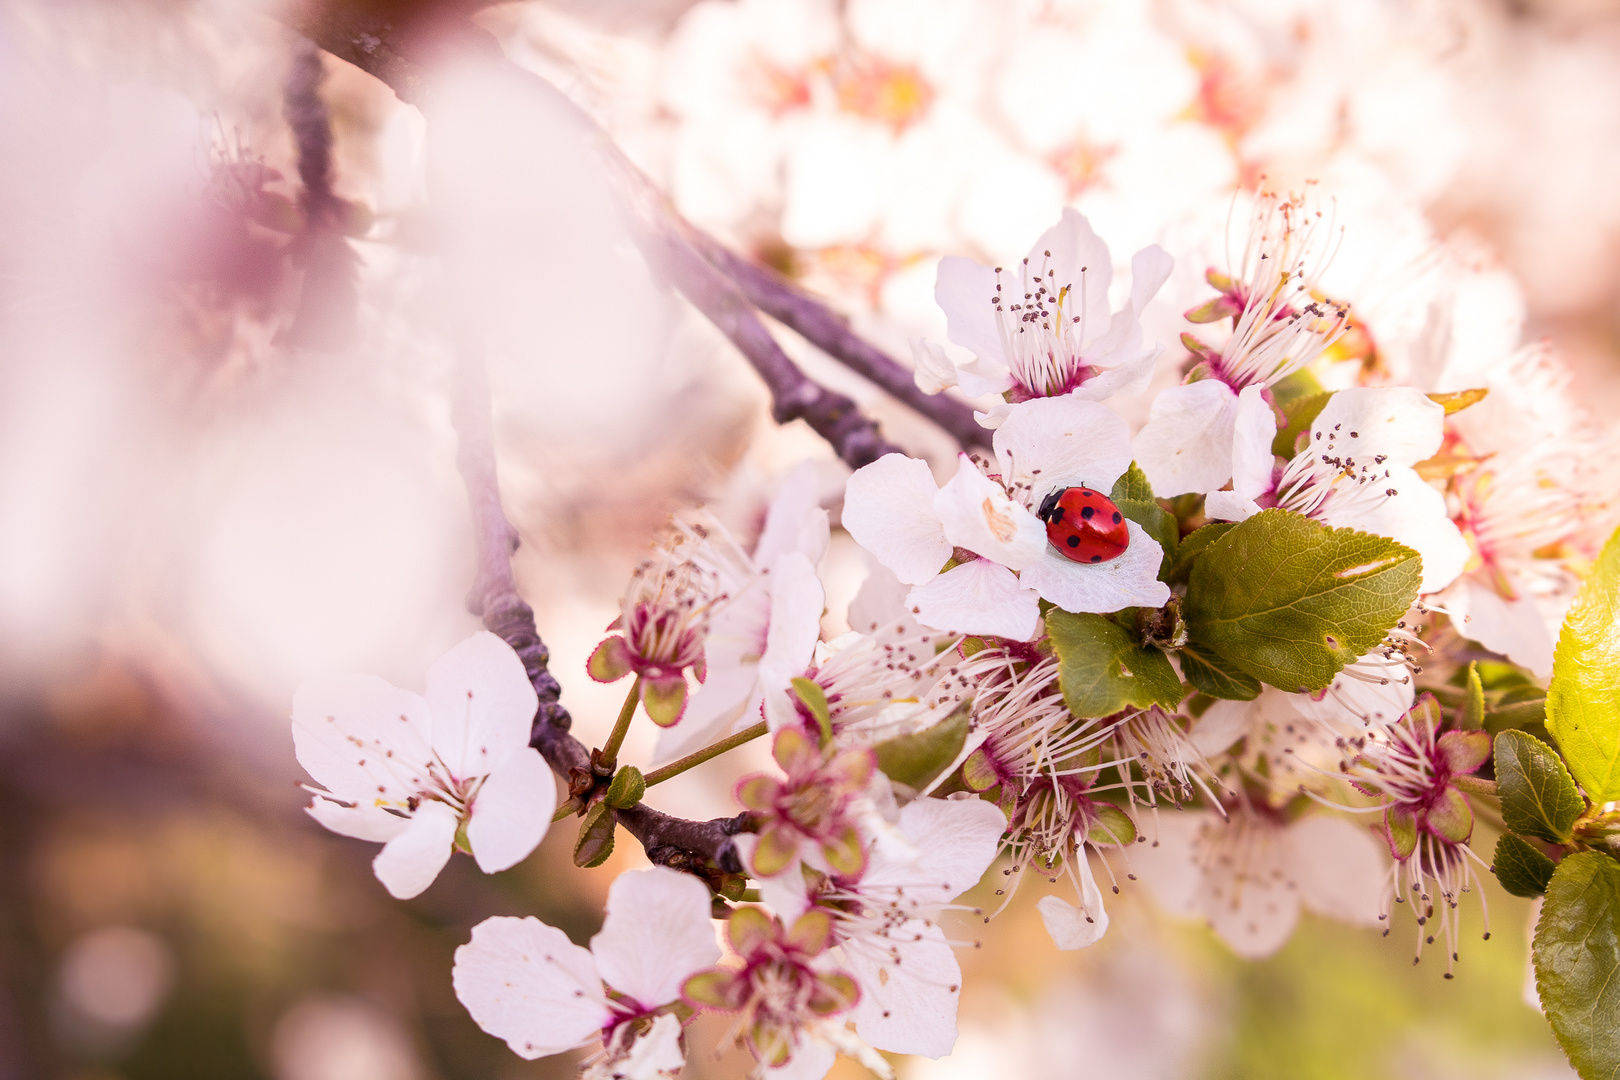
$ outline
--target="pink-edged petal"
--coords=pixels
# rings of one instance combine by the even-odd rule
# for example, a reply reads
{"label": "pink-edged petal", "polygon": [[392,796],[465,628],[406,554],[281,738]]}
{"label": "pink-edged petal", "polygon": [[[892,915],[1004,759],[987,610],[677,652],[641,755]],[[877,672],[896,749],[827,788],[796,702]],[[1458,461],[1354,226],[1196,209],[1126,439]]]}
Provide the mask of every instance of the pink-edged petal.
{"label": "pink-edged petal", "polygon": [[428,670],[425,694],[434,718],[433,746],[454,778],[465,779],[486,774],[511,755],[527,747],[539,700],[518,656],[504,640],[486,631],[478,631],[454,647]]}
{"label": "pink-edged petal", "polygon": [[1041,562],[1023,571],[1019,577],[1023,584],[1034,589],[1045,599],[1067,611],[1078,613],[1110,613],[1126,607],[1160,607],[1169,599],[1169,588],[1157,578],[1163,550],[1137,523],[1127,520],[1130,542],[1125,552],[1115,560],[1094,564],[1075,563],[1049,546]]}
{"label": "pink-edged petal", "polygon": [[612,1019],[591,952],[571,943],[563,932],[534,918],[492,917],[473,927],[470,943],[456,949],[452,980],[456,995],[482,1030],[504,1040],[517,1055],[530,1060],[563,1052],[588,1041]]}
{"label": "pink-edged petal", "polygon": [[1395,464],[1411,466],[1432,456],[1439,450],[1444,436],[1444,407],[1430,399],[1421,391],[1408,387],[1362,388],[1342,389],[1332,396],[1312,424],[1313,447],[1334,435],[1338,455],[1368,462],[1380,456]]}
{"label": "pink-edged petal", "polygon": [[806,459],[797,465],[783,480],[767,511],[765,522],[753,554],[755,565],[762,569],[770,566],[783,554],[796,551],[815,565],[825,555],[829,540],[829,515],[820,504],[816,463]]}
{"label": "pink-edged petal", "polygon": [[1337,490],[1328,498],[1319,515],[1324,523],[1389,537],[1416,550],[1422,556],[1423,570],[1420,592],[1431,593],[1446,587],[1459,576],[1473,554],[1450,515],[1443,495],[1409,468],[1392,464],[1381,470],[1380,478],[1371,481],[1396,494],[1367,498],[1352,479],[1341,480],[1348,497],[1342,498]]}
{"label": "pink-edged petal", "polygon": [[1364,825],[1328,815],[1313,814],[1287,828],[1288,859],[1303,902],[1308,910],[1358,925],[1377,926],[1388,864],[1373,833]]}
{"label": "pink-edged petal", "polygon": [[1238,396],[1221,381],[1208,379],[1163,390],[1153,401],[1148,422],[1130,443],[1136,462],[1148,478],[1156,497],[1171,497],[1187,493],[1212,491],[1222,487],[1232,476],[1232,448]]}
{"label": "pink-edged petal", "polygon": [[445,803],[435,800],[426,800],[421,803],[405,829],[388,841],[373,861],[374,874],[395,899],[409,899],[418,895],[431,885],[451,856],[460,815]]}
{"label": "pink-edged petal", "polygon": [[1492,741],[1490,735],[1482,730],[1467,731],[1453,730],[1442,734],[1437,741],[1437,748],[1444,757],[1451,774],[1455,776],[1471,774],[1481,767],[1491,754]]}
{"label": "pink-edged petal", "polygon": [[938,487],[926,462],[892,453],[854,472],[847,484],[841,523],[856,541],[907,584],[916,585],[930,580],[951,557],[952,546],[946,538],[934,506]]}
{"label": "pink-edged petal", "polygon": [[537,750],[527,748],[510,756],[489,775],[478,790],[471,808],[466,838],[477,863],[485,873],[495,873],[509,868],[527,857],[545,835],[557,805],[556,781],[551,771]]}
{"label": "pink-edged petal", "polygon": [[1102,895],[1084,855],[1078,855],[1076,866],[1081,879],[1082,907],[1076,907],[1057,895],[1046,895],[1036,903],[1044,925],[1057,948],[1063,951],[1077,950],[1094,944],[1104,936],[1109,924],[1109,918],[1104,908]]}
{"label": "pink-edged petal", "polygon": [[1042,557],[1047,541],[1045,524],[1021,504],[1010,499],[1001,485],[985,476],[966,454],[959,454],[958,471],[935,497],[935,509],[949,542],[1015,570],[1022,569]]}
{"label": "pink-edged petal", "polygon": [[985,634],[1021,641],[1032,639],[1036,631],[1039,619],[1039,595],[1020,583],[1019,577],[1005,567],[986,559],[976,559],[958,566],[911,591],[908,601],[920,622],[931,628],[973,634]]}
{"label": "pink-edged petal", "polygon": [[343,836],[380,843],[387,842],[405,830],[410,820],[371,804],[345,806],[316,794],[305,812],[328,829]]}
{"label": "pink-edged petal", "polygon": [[295,752],[300,764],[318,782],[343,800],[370,804],[381,801],[403,808],[407,798],[428,785],[427,765],[431,760],[432,721],[427,702],[419,695],[396,688],[384,680],[368,675],[345,675],[305,682],[294,695],[292,724]]}
{"label": "pink-edged petal", "polygon": [[954,343],[968,349],[979,357],[1005,364],[1006,358],[996,321],[993,300],[996,290],[995,270],[959,256],[946,256],[940,260],[936,278],[935,299],[946,316],[948,337]]}
{"label": "pink-edged petal", "polygon": [[1243,389],[1238,396],[1234,426],[1232,457],[1232,493],[1248,500],[1255,500],[1272,492],[1275,459],[1271,447],[1277,433],[1276,414],[1264,397],[1260,385],[1251,385]]}
{"label": "pink-edged petal", "polygon": [[1039,398],[1012,405],[1004,422],[994,431],[993,444],[1004,482],[1030,485],[1037,501],[1048,491],[1081,484],[1107,493],[1132,461],[1127,423],[1106,406],[1071,394],[1053,398]]}
{"label": "pink-edged petal", "polygon": [[915,385],[925,394],[937,394],[957,384],[957,367],[946,355],[942,347],[936,343],[919,337],[908,338],[913,360]]}
{"label": "pink-edged petal", "polygon": [[651,1009],[679,999],[681,986],[690,975],[713,966],[721,955],[710,914],[710,890],[694,876],[663,867],[621,873],[610,887],[603,929],[590,940],[597,972],[606,984]]}
{"label": "pink-edged petal", "polygon": [[844,944],[844,968],[858,981],[862,995],[850,1015],[861,1038],[877,1049],[893,1053],[914,1054],[937,1059],[951,1052],[957,1033],[956,1019],[962,979],[960,968],[942,930],[937,925],[914,918]]}

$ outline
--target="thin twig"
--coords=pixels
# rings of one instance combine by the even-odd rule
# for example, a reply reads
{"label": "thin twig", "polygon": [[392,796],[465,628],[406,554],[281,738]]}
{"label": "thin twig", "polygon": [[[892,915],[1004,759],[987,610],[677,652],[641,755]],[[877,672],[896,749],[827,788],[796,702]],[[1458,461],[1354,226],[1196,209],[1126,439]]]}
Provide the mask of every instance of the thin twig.
{"label": "thin twig", "polygon": [[765,721],[760,722],[646,774],[643,780],[649,788],[767,733],[768,727]]}

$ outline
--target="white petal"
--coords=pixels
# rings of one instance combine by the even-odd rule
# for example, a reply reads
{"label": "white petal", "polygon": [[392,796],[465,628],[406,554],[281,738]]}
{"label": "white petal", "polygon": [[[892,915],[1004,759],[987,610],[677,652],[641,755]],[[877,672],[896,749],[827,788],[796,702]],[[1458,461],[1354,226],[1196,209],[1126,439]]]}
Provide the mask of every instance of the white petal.
{"label": "white petal", "polygon": [[1313,814],[1291,825],[1287,831],[1287,859],[1303,903],[1314,912],[1363,926],[1377,926],[1386,878],[1387,861],[1381,844],[1367,826],[1326,814]]}
{"label": "white petal", "polygon": [[936,278],[935,299],[947,319],[947,333],[951,341],[972,351],[976,356],[1006,365],[1006,360],[999,331],[996,324],[993,298],[996,291],[995,270],[959,256],[946,256],[940,260]]}
{"label": "white petal", "polygon": [[935,511],[943,526],[946,539],[953,545],[965,548],[1011,569],[1019,570],[1041,558],[1047,543],[1045,524],[1021,504],[1010,499],[1001,485],[985,476],[966,454],[959,454],[959,466],[955,475],[938,493],[935,499]]}
{"label": "white petal", "polygon": [[1159,245],[1153,244],[1138,251],[1132,256],[1131,306],[1139,313],[1143,311],[1150,300],[1157,294],[1169,277],[1174,267],[1174,258]]}
{"label": "white petal", "polygon": [[1131,442],[1135,460],[1146,475],[1157,497],[1169,497],[1192,492],[1206,492],[1221,488],[1232,475],[1232,449],[1237,397],[1222,381],[1207,379],[1165,389],[1153,401],[1148,422]]}
{"label": "white petal", "polygon": [[804,1037],[795,1048],[789,1061],[782,1066],[762,1069],[762,1076],[769,1080],[822,1080],[831,1069],[838,1055],[833,1047],[824,1042]]}
{"label": "white petal", "polygon": [[1321,695],[1289,695],[1302,715],[1333,727],[1338,732],[1363,732],[1369,727],[1386,727],[1398,721],[1413,705],[1415,691],[1410,674],[1403,668],[1388,664],[1378,653],[1370,653],[1356,664],[1359,672],[1387,671],[1384,681],[1370,681],[1351,672],[1341,672]]}
{"label": "white petal", "polygon": [[373,862],[374,874],[395,899],[408,899],[418,895],[431,885],[452,854],[455,834],[459,825],[459,814],[445,803],[435,800],[425,800],[416,810],[406,828],[386,843]]}
{"label": "white petal", "polygon": [[918,337],[909,339],[914,365],[914,382],[924,394],[937,394],[957,384],[957,369],[938,344]]}
{"label": "white petal", "polygon": [[1232,491],[1219,490],[1207,493],[1205,504],[1205,514],[1212,521],[1240,522],[1260,512],[1262,508],[1254,500],[1245,498]]}
{"label": "white petal", "polygon": [[786,477],[768,509],[762,530],[753,554],[754,563],[761,569],[771,566],[780,555],[790,551],[800,552],[814,565],[825,555],[829,540],[828,512],[820,505],[816,464],[808,459],[798,465]]}
{"label": "white petal", "polygon": [[[1151,383],[1156,361],[1161,351],[1157,346],[1146,352],[1140,352],[1132,345],[1123,351],[1136,355],[1122,357],[1074,390],[1068,395],[1081,400],[1100,401],[1116,395],[1133,396],[1145,392]],[[1115,358],[1100,357],[1099,366]]]}
{"label": "white petal", "polygon": [[328,829],[343,836],[375,842],[387,842],[405,830],[411,820],[368,803],[352,806],[345,806],[316,794],[305,812]]}
{"label": "white petal", "polygon": [[635,1039],[627,1055],[612,1064],[611,1073],[614,1080],[667,1080],[676,1076],[685,1064],[684,1052],[680,1042],[682,1028],[680,1022],[673,1014],[665,1013],[657,1016],[650,1029]]}
{"label": "white petal", "polygon": [[1086,312],[1085,336],[1088,341],[1099,336],[1107,328],[1108,291],[1112,281],[1112,260],[1106,244],[1093,230],[1087,218],[1071,207],[1064,207],[1058,223],[1041,236],[1030,249],[1027,269],[1033,276],[1045,263],[1058,288],[1069,287],[1075,295],[1066,302],[1066,310],[1082,311],[1082,302],[1079,293],[1084,292],[1083,308]]}
{"label": "white petal", "polygon": [[1271,447],[1277,433],[1275,414],[1262,395],[1262,388],[1256,384],[1243,388],[1238,396],[1234,425],[1232,460],[1232,493],[1248,500],[1256,500],[1272,491],[1275,459]]}
{"label": "white petal", "polygon": [[1170,915],[1189,916],[1199,914],[1198,904],[1203,878],[1197,859],[1197,844],[1205,827],[1223,827],[1223,823],[1212,814],[1204,811],[1159,812],[1153,818],[1147,832],[1149,843],[1134,846],[1131,852],[1131,869],[1144,881],[1158,906]]}
{"label": "white petal", "polygon": [[467,830],[468,843],[479,866],[487,874],[507,869],[527,857],[545,835],[557,805],[556,781],[548,766],[537,750],[526,748],[502,761],[481,785],[472,804]]}
{"label": "white petal", "polygon": [[603,928],[590,942],[597,970],[606,985],[631,997],[650,1010],[679,998],[681,986],[689,976],[714,965],[721,955],[711,920],[709,890],[698,878],[668,868],[657,867],[621,873],[610,888]]}
{"label": "white petal", "polygon": [[1136,523],[1127,519],[1130,542],[1125,552],[1111,561],[1094,564],[1077,563],[1067,558],[1049,545],[1041,562],[1023,571],[1020,576],[1021,583],[1037,590],[1041,597],[1067,611],[1078,613],[1110,613],[1126,607],[1160,607],[1169,599],[1169,588],[1157,578],[1162,558],[1162,547]]}
{"label": "white petal", "polygon": [[[770,907],[784,925],[790,925],[809,909],[810,903],[801,863],[796,857],[784,871],[768,878],[754,878],[762,903]],[[757,834],[744,834],[737,835],[735,842],[745,867],[752,866],[752,856]]]}
{"label": "white petal", "polygon": [[963,394],[971,398],[1002,394],[1016,385],[1016,380],[1007,366],[997,360],[977,357],[957,367],[958,385]]}
{"label": "white petal", "polygon": [[976,559],[958,566],[911,591],[907,602],[916,612],[918,620],[931,628],[973,634],[985,634],[1021,641],[1034,637],[1039,620],[1039,598],[1037,593],[1023,586],[1018,577],[1005,567],[985,559]]}
{"label": "white petal", "polygon": [[407,798],[429,785],[426,770],[431,758],[432,723],[427,702],[419,695],[398,689],[380,678],[367,675],[344,675],[301,684],[294,696],[292,728],[297,759],[309,774],[332,793],[347,801],[370,803],[381,801],[403,807]]}
{"label": "white petal", "polygon": [[[1201,838],[1206,872],[1198,905],[1214,930],[1239,956],[1255,960],[1276,952],[1290,938],[1299,916],[1300,898],[1286,859],[1292,850],[1279,826],[1252,819],[1240,824],[1235,821],[1224,823],[1210,822]],[[1245,828],[1249,833],[1241,843],[1224,834],[1226,830]],[[1219,857],[1208,854],[1210,844],[1222,844]]]}
{"label": "white petal", "polygon": [[1511,601],[1504,598],[1489,584],[1471,576],[1459,579],[1447,602],[1459,622],[1462,635],[1524,666],[1540,678],[1550,676],[1553,668],[1555,639],[1549,632],[1534,600],[1528,594]]}
{"label": "white petal", "polygon": [[[1391,538],[1416,550],[1422,556],[1423,570],[1420,592],[1436,592],[1455,580],[1471,557],[1470,549],[1449,514],[1444,496],[1410,468],[1391,464],[1383,470],[1389,474],[1369,483],[1384,485],[1396,495],[1379,497],[1383,493],[1358,490],[1356,485],[1346,488],[1350,497],[1341,499],[1337,490],[1326,501],[1318,517],[1333,527],[1346,527]],[[1342,485],[1354,485],[1354,481],[1343,479]]]}
{"label": "white petal", "polygon": [[1353,388],[1338,391],[1329,400],[1312,425],[1313,449],[1334,434],[1338,455],[1366,462],[1381,454],[1394,464],[1411,466],[1432,456],[1440,449],[1444,431],[1444,408],[1420,391],[1409,387]]}
{"label": "white petal", "polygon": [[938,487],[926,462],[892,453],[856,471],[848,480],[841,522],[855,540],[907,584],[916,585],[932,579],[950,558],[952,549],[933,506]]}
{"label": "white petal", "polygon": [[769,583],[771,595],[770,622],[762,665],[767,664],[796,676],[803,673],[810,663],[820,634],[820,623],[825,597],[824,588],[811,562],[800,552],[789,552],[778,559],[771,569]]}
{"label": "white petal", "polygon": [[1253,722],[1251,713],[1252,702],[1229,700],[1217,700],[1195,721],[1187,737],[1197,750],[1207,758],[1226,751],[1237,742],[1251,733]]}
{"label": "white petal", "polygon": [[508,757],[527,746],[539,701],[517,654],[499,636],[480,630],[454,647],[428,670],[425,693],[434,718],[433,746],[453,776],[460,780],[486,774]]}
{"label": "white petal", "polygon": [[1084,485],[1107,493],[1132,461],[1127,423],[1106,406],[1071,394],[1053,398],[1039,398],[1012,405],[1004,422],[997,428],[992,438],[1004,481],[1031,485],[1037,502],[1048,492],[1062,487]]}
{"label": "white petal", "polygon": [[907,610],[905,606],[909,587],[868,553],[865,553],[869,573],[848,608],[847,621],[853,630],[863,633],[870,632],[893,621]]}
{"label": "white petal", "polygon": [[863,890],[903,890],[903,896],[920,904],[944,904],[976,885],[997,855],[999,842],[1008,825],[1005,817],[995,805],[980,799],[917,798],[901,809],[897,827],[912,851],[896,850],[894,857],[883,858],[884,848],[874,848],[872,859],[860,883]]}
{"label": "white petal", "polygon": [[1103,937],[1109,925],[1109,919],[1103,904],[1103,899],[1085,856],[1078,855],[1076,868],[1081,878],[1083,907],[1077,908],[1058,896],[1050,894],[1041,898],[1037,904],[1043,922],[1057,949],[1071,951],[1091,946]]}
{"label": "white petal", "polygon": [[470,943],[456,949],[452,978],[456,995],[482,1030],[506,1041],[515,1053],[528,1060],[559,1053],[588,1041],[612,1018],[591,953],[571,943],[565,933],[534,918],[492,917],[473,927]]}
{"label": "white petal", "polygon": [[956,1021],[962,973],[940,927],[915,918],[845,943],[845,968],[861,986],[861,998],[850,1015],[861,1038],[878,1049],[893,1053],[916,1054],[936,1059],[949,1054],[957,1038]]}
{"label": "white petal", "polygon": [[759,665],[754,663],[738,666],[718,667],[711,661],[707,679],[692,698],[685,713],[675,726],[659,730],[652,764],[657,767],[693,752],[725,736],[746,716],[756,723],[760,694]]}

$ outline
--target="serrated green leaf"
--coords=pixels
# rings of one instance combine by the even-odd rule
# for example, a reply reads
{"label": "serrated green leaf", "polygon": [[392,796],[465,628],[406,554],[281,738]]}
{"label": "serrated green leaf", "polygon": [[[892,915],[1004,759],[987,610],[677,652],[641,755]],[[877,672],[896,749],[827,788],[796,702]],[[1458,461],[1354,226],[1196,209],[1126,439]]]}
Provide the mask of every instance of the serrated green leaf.
{"label": "serrated green leaf", "polygon": [[1193,643],[1266,683],[1290,692],[1323,690],[1343,667],[1383,640],[1416,597],[1421,575],[1421,557],[1415,551],[1389,539],[1346,529],[1334,529],[1291,512],[1270,508],[1235,526],[1214,541],[1193,565],[1183,609]]}
{"label": "serrated green leaf", "polygon": [[923,789],[955,761],[964,744],[969,730],[970,702],[965,702],[946,718],[924,730],[895,737],[879,743],[874,747],[879,769],[892,780],[917,789]]}
{"label": "serrated green leaf", "polygon": [[1511,895],[1523,897],[1543,896],[1555,870],[1554,862],[1528,842],[1511,834],[1503,834],[1499,839],[1493,859],[1493,869],[1500,884]]}
{"label": "serrated green leaf", "polygon": [[1538,994],[1558,1042],[1583,1080],[1610,1080],[1620,1073],[1620,862],[1599,852],[1583,852],[1564,857],[1553,874],[1535,933],[1532,952]]}
{"label": "serrated green leaf", "polygon": [[1214,698],[1245,701],[1255,699],[1261,691],[1261,683],[1252,676],[1230,665],[1211,652],[1189,645],[1178,652],[1183,676],[1195,689]]}
{"label": "serrated green leaf", "polygon": [[604,802],[598,801],[592,805],[583,818],[574,848],[573,860],[577,867],[590,868],[601,865],[611,854],[614,846],[615,814]]}
{"label": "serrated green leaf", "polygon": [[1471,662],[1466,670],[1466,697],[1462,706],[1461,727],[1466,730],[1481,730],[1485,724],[1485,702],[1483,686],[1479,676],[1476,664]]}
{"label": "serrated green leaf", "polygon": [[1209,546],[1236,526],[1234,522],[1218,522],[1204,525],[1182,538],[1177,547],[1176,555],[1169,568],[1168,573],[1160,575],[1168,583],[1184,583],[1188,578],[1195,561]]}
{"label": "serrated green leaf", "polygon": [[1116,482],[1109,496],[1127,518],[1137,523],[1159,544],[1163,552],[1161,563],[1161,575],[1172,564],[1180,536],[1179,525],[1175,517],[1156,502],[1149,482],[1142,470],[1134,462]]}
{"label": "serrated green leaf", "polygon": [[1610,538],[1568,611],[1555,651],[1554,670],[1547,698],[1547,727],[1556,740],[1575,779],[1595,803],[1620,799],[1620,529]]}
{"label": "serrated green leaf", "polygon": [[1493,750],[1498,791],[1501,799],[1504,824],[1515,832],[1556,843],[1567,843],[1572,839],[1572,825],[1585,808],[1585,803],[1557,754],[1541,741],[1521,731],[1509,730],[1496,735]]}
{"label": "serrated green leaf", "polygon": [[1168,659],[1156,648],[1142,648],[1128,631],[1098,614],[1073,614],[1056,609],[1047,616],[1047,629],[1055,652],[1060,662],[1060,683],[1066,704],[1076,717],[1103,717],[1129,707],[1145,708],[1157,704],[1172,710],[1183,697],[1183,687]]}
{"label": "serrated green leaf", "polygon": [[1317,393],[1295,399],[1282,407],[1288,423],[1274,438],[1271,449],[1274,455],[1290,458],[1295,457],[1297,439],[1300,434],[1309,432],[1314,421],[1332,397],[1332,393]]}
{"label": "serrated green leaf", "polygon": [[604,802],[609,806],[616,809],[628,809],[639,803],[645,794],[646,784],[643,774],[635,766],[622,766],[615,774],[604,797]]}

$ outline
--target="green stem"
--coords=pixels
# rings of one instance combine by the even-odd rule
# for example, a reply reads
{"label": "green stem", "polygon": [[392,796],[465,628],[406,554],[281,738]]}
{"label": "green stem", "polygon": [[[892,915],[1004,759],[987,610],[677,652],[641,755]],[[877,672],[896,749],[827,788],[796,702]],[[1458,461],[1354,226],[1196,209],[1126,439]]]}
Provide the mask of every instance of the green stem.
{"label": "green stem", "polygon": [[766,733],[768,729],[765,720],[722,740],[666,765],[645,775],[646,786],[650,787],[679,774],[748,742]]}
{"label": "green stem", "polygon": [[642,676],[638,674],[629,692],[613,729],[607,741],[600,751],[599,760],[607,768],[610,776],[616,762],[616,756],[622,745],[640,699],[642,686]]}
{"label": "green stem", "polygon": [[1498,796],[1497,782],[1472,776],[1458,776],[1452,778],[1452,784],[1461,790],[1473,794],[1487,796]]}

